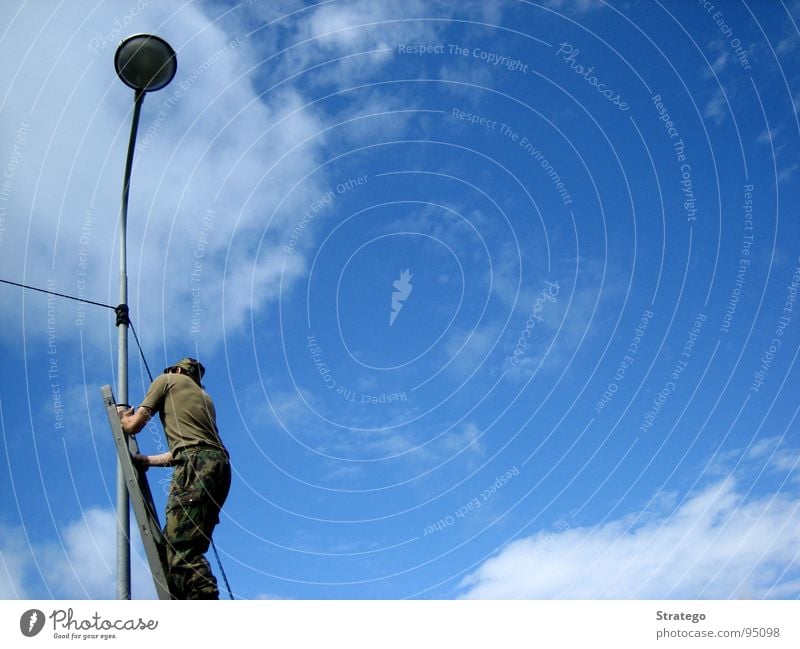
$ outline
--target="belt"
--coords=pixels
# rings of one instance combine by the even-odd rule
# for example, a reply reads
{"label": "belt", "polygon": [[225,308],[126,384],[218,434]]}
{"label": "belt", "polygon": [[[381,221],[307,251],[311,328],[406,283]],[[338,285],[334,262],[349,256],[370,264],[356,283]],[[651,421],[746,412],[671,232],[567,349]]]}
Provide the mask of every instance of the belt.
{"label": "belt", "polygon": [[198,444],[180,448],[173,457],[173,461],[183,461],[183,455],[203,451],[216,451],[225,455],[227,459],[230,459],[230,455],[226,448],[205,444]]}

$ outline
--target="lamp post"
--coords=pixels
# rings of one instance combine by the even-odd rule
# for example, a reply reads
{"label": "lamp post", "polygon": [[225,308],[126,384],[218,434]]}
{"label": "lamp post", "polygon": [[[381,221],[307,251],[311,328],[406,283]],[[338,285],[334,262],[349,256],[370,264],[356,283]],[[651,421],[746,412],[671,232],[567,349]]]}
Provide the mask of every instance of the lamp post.
{"label": "lamp post", "polygon": [[[115,66],[117,74],[123,82],[134,90],[135,98],[124,177],[119,225],[120,259],[120,293],[116,324],[119,332],[117,402],[128,404],[128,325],[126,235],[129,186],[136,138],[141,108],[146,92],[158,90],[168,85],[175,75],[177,64],[175,52],[167,42],[157,36],[140,34],[128,37],[120,43],[115,55]],[[117,599],[130,599],[130,529],[129,496],[126,483],[118,459],[117,468]]]}

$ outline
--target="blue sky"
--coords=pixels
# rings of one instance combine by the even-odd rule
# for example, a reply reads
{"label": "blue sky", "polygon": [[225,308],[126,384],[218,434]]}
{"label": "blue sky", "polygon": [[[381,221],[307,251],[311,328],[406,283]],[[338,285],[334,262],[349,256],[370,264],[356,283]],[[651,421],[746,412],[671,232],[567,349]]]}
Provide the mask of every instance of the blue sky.
{"label": "blue sky", "polygon": [[[0,119],[0,277],[116,305],[118,256],[116,220],[133,95],[116,77],[112,59],[119,39],[136,32],[159,34],[177,50],[178,72],[171,86],[145,97],[131,190],[128,247],[131,314],[152,369],[190,354],[201,358],[234,468],[233,488],[214,538],[238,598],[796,598],[800,592],[800,491],[796,360],[800,346],[798,180],[800,3],[783,1],[371,2],[83,2],[85,9],[45,0],[2,3]],[[115,455],[97,388],[116,379],[116,332],[110,311],[2,285],[0,403],[0,597],[113,598]],[[139,402],[149,382],[132,343],[130,401]],[[133,596],[154,595],[137,539]],[[140,434],[140,447],[155,454],[165,443],[156,425]],[[148,474],[162,510],[169,471]]]}

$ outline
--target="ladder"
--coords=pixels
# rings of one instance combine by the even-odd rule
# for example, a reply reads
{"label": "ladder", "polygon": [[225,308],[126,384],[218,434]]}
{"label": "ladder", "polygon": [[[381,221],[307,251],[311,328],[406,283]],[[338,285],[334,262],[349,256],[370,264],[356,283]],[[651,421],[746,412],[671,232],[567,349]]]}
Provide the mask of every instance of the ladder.
{"label": "ladder", "polygon": [[148,481],[144,471],[133,464],[132,455],[139,452],[138,445],[134,438],[125,434],[122,430],[115,400],[110,385],[104,385],[100,389],[120,461],[120,464],[130,497],[130,501],[135,515],[146,555],[154,581],[156,591],[159,599],[171,599],[165,575],[165,544]]}

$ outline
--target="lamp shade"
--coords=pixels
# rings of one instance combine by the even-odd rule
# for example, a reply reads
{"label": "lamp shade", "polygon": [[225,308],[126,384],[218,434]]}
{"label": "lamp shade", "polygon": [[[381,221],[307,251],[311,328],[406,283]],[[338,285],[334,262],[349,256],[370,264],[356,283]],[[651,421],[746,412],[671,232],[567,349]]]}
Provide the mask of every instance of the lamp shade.
{"label": "lamp shade", "polygon": [[158,90],[169,84],[175,75],[177,68],[177,63],[175,51],[166,41],[159,37],[145,34],[139,34],[128,37],[120,43],[115,55],[115,67],[118,75],[125,84],[138,91],[147,92]]}

